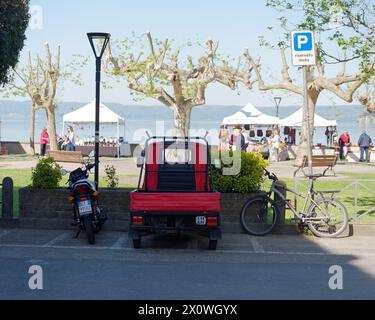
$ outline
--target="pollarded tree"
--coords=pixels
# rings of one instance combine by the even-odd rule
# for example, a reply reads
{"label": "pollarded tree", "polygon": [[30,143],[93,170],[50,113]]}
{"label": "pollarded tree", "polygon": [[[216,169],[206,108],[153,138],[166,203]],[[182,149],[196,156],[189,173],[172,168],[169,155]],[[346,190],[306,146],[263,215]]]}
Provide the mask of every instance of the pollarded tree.
{"label": "pollarded tree", "polygon": [[25,32],[27,28],[30,16],[29,15],[29,0],[1,0],[0,3],[0,74],[0,84],[4,84],[8,82],[8,73],[9,69],[14,67],[17,64],[20,52],[24,46],[25,36]]}
{"label": "pollarded tree", "polygon": [[235,90],[238,83],[243,83],[248,89],[252,88],[251,68],[239,58],[235,66],[230,64],[230,59],[222,56],[218,52],[219,43],[209,39],[206,43],[206,52],[195,61],[190,55],[185,59],[180,59],[180,49],[172,50],[170,41],[167,39],[162,42],[153,40],[151,34],[147,32],[149,54],[144,54],[142,48],[134,53],[134,41],[127,41],[119,42],[115,48],[118,53],[113,53],[111,46],[108,47],[105,66],[106,72],[109,74],[126,78],[131,93],[142,98],[148,97],[153,98],[170,108],[174,115],[174,124],[175,134],[179,136],[189,136],[191,111],[193,107],[205,104],[206,100],[205,92],[209,84],[217,82]]}
{"label": "pollarded tree", "polygon": [[57,94],[61,81],[68,78],[77,84],[81,84],[81,79],[77,69],[85,65],[87,58],[78,57],[71,63],[65,66],[61,67],[60,50],[60,46],[58,46],[56,55],[53,58],[48,42],[45,45],[45,56],[42,57],[38,54],[33,58],[30,52],[28,54],[28,62],[23,66],[18,65],[14,68],[12,78],[4,90],[6,95],[29,97],[32,103],[30,129],[30,146],[34,151],[35,123],[35,112],[40,109],[45,110],[48,123],[47,127],[50,139],[50,146],[51,150],[57,150],[56,118],[55,117],[57,105]]}
{"label": "pollarded tree", "polygon": [[33,61],[30,51],[27,65],[23,67],[17,65],[13,70],[14,74],[6,89],[8,90],[7,95],[11,94],[17,96],[26,96],[30,98],[32,103],[30,135],[30,146],[34,151],[35,121],[35,112],[39,109],[44,109],[46,112],[48,124],[47,128],[48,130],[51,150],[57,150],[57,141],[55,115],[56,107],[56,97],[58,81],[61,77],[60,64],[60,47],[59,45],[55,59],[53,59],[48,42],[45,45],[46,56],[42,59],[38,53]]}
{"label": "pollarded tree", "polygon": [[[375,5],[366,0],[268,0],[267,5],[280,11],[283,15],[280,19],[282,32],[281,37],[276,45],[272,45],[262,37],[261,43],[279,50],[281,58],[281,80],[274,83],[266,83],[261,68],[264,63],[254,58],[246,49],[244,55],[254,70],[259,90],[263,91],[274,90],[283,90],[303,96],[303,88],[292,76],[286,52],[289,48],[291,29],[309,29],[315,31],[318,42],[316,43],[317,51],[317,63],[315,67],[307,67],[308,107],[304,112],[301,134],[301,140],[297,160],[308,154],[307,143],[307,135],[312,135],[315,107],[322,92],[327,91],[347,102],[352,102],[357,91],[361,86],[367,83],[375,71],[375,38],[374,15]],[[300,22],[293,25],[287,15],[300,18]],[[310,132],[308,132],[308,118],[310,122]],[[343,54],[334,54],[335,50]]]}

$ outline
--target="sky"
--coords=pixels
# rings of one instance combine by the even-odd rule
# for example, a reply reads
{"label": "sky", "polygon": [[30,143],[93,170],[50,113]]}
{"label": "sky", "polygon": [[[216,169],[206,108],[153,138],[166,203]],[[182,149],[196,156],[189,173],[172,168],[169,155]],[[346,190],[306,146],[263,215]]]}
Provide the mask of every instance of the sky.
{"label": "sky", "polygon": [[[24,63],[27,52],[43,54],[44,44],[47,40],[53,52],[57,45],[61,45],[63,63],[68,63],[73,60],[74,53],[90,57],[87,67],[82,69],[83,87],[65,81],[59,95],[59,101],[77,101],[82,102],[91,101],[94,96],[94,58],[86,36],[86,32],[99,31],[111,33],[112,39],[122,39],[130,36],[132,32],[139,36],[149,30],[154,37],[161,39],[174,39],[177,46],[191,40],[205,41],[209,37],[220,41],[220,51],[233,57],[240,56],[246,46],[255,57],[261,56],[264,65],[263,70],[265,74],[271,74],[275,81],[280,77],[280,63],[278,52],[259,46],[258,37],[262,35],[277,39],[277,31],[270,35],[267,26],[277,26],[277,19],[281,14],[265,6],[265,0],[235,0],[229,1],[207,0],[191,0],[187,1],[167,0],[150,1],[142,0],[133,1],[123,0],[66,0],[62,1],[46,0],[31,0],[31,19],[27,34],[27,40],[21,55],[20,63]],[[206,96],[206,105],[243,105],[250,101],[257,106],[274,106],[273,97],[281,93],[261,93],[256,90],[250,91],[241,87],[238,93],[215,83],[208,90]],[[112,89],[102,90],[102,101],[126,104],[138,104],[151,105],[160,103],[151,99],[147,99],[140,102],[133,101],[126,86],[126,82],[112,83]],[[283,98],[281,105],[297,105],[302,103],[302,97],[282,94]],[[340,100],[324,93],[317,102],[322,105],[343,104]],[[292,67],[293,71],[298,80],[302,78],[302,73]],[[203,48],[194,48],[193,56],[198,57]],[[145,36],[139,40],[146,41]]]}

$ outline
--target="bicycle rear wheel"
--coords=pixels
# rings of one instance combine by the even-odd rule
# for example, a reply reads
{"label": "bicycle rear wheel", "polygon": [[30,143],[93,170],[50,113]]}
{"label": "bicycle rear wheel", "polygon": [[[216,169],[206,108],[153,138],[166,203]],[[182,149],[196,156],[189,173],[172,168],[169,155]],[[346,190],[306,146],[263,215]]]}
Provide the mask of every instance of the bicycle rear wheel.
{"label": "bicycle rear wheel", "polygon": [[317,221],[307,222],[309,228],[316,236],[323,237],[336,237],[340,235],[347,227],[348,223],[348,215],[346,207],[338,200],[334,199],[321,198],[311,205],[309,209],[307,218],[314,217],[321,217],[321,219]]}
{"label": "bicycle rear wheel", "polygon": [[243,206],[241,210],[240,220],[242,226],[247,233],[258,236],[262,236],[267,234],[271,232],[277,224],[279,219],[279,211],[274,201],[266,196],[258,196],[248,200]]}

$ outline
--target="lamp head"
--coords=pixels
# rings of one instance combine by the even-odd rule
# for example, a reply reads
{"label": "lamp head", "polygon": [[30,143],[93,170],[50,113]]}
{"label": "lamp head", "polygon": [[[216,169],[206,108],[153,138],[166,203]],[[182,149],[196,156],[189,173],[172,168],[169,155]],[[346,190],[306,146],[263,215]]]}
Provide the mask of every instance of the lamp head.
{"label": "lamp head", "polygon": [[278,97],[274,97],[274,100],[277,106],[279,106],[282,99],[280,96],[276,96]]}
{"label": "lamp head", "polygon": [[93,50],[94,54],[97,59],[101,59],[108,44],[110,37],[110,33],[92,32],[91,33],[87,33],[88,38],[91,46]]}

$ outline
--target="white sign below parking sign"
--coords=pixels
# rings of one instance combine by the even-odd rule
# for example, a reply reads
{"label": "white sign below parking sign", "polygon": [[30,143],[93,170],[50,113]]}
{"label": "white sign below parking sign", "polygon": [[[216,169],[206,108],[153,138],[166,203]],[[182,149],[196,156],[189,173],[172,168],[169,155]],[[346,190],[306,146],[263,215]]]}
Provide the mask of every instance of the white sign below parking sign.
{"label": "white sign below parking sign", "polygon": [[292,61],[293,66],[301,66],[316,65],[316,59],[315,44],[314,35],[313,31],[307,30],[296,30],[291,32],[291,39]]}

